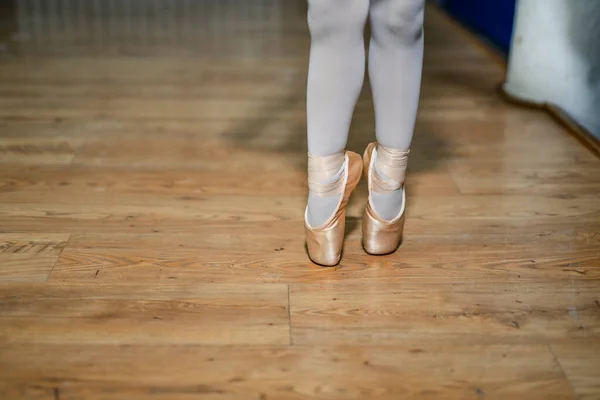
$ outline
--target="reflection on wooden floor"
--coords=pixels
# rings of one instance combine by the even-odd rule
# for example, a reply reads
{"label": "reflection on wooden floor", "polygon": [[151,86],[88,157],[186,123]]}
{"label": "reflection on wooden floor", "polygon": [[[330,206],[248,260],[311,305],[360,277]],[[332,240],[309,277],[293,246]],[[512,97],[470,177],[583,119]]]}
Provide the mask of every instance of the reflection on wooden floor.
{"label": "reflection on wooden floor", "polygon": [[[361,185],[349,206],[348,234],[343,261],[337,269],[323,269],[308,262],[303,245],[302,219],[306,193],[304,98],[308,40],[301,2],[245,0],[248,12],[222,6],[234,2],[173,1],[174,6],[212,7],[214,32],[192,27],[198,12],[180,28],[165,10],[165,29],[154,27],[114,36],[108,28],[128,21],[107,12],[109,5],[130,6],[135,1],[19,1],[17,27],[0,64],[0,399],[281,399],[518,398],[531,399],[598,398],[600,390],[600,162],[545,114],[508,106],[497,97],[495,87],[503,78],[503,70],[434,9],[428,9],[423,93],[408,181],[409,203],[405,244],[394,256],[370,257],[360,249],[360,220],[367,189]],[[373,137],[372,103],[367,88],[357,107],[349,148],[360,152]],[[35,29],[36,7],[43,4],[61,11]],[[65,7],[87,4],[83,15]],[[167,36],[174,25],[184,34]],[[95,24],[108,32],[99,39]],[[83,19],[75,24],[69,12]]]}

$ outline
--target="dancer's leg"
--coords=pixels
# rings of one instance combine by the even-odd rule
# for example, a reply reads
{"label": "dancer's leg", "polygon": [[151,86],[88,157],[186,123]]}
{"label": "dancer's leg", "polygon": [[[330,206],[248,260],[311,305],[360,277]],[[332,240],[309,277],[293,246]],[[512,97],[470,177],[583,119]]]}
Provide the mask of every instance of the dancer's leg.
{"label": "dancer's leg", "polygon": [[[332,168],[325,174],[317,174],[325,185],[341,178],[344,157],[343,153],[354,108],[363,84],[365,68],[364,27],[369,14],[369,0],[309,0],[308,19],[311,37],[311,44],[307,94],[307,129],[309,157],[309,171],[312,165],[315,169],[324,163],[310,161],[316,157],[328,156],[328,165]],[[316,227],[325,222],[334,212],[340,195],[330,196],[315,193],[311,191],[308,198],[307,219],[310,226]]]}
{"label": "dancer's leg", "polygon": [[[369,63],[369,73],[373,94],[376,122],[376,134],[379,145],[393,150],[408,150],[412,140],[420,92],[423,54],[423,38],[424,0],[371,0],[370,15],[372,36],[370,44]],[[373,207],[382,218],[390,220],[398,215],[402,206],[402,188],[385,193],[372,192]],[[386,179],[382,166],[378,167],[378,161],[384,158],[375,158],[375,169],[382,178]],[[405,159],[400,161],[397,168],[404,168]],[[389,168],[390,160],[385,160]]]}

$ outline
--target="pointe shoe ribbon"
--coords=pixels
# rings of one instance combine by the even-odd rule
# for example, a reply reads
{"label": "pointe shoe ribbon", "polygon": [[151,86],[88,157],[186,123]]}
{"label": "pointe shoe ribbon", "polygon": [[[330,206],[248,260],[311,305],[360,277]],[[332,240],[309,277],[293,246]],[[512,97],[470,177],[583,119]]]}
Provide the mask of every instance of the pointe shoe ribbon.
{"label": "pointe shoe ribbon", "polygon": [[[372,190],[376,192],[381,193],[398,190],[403,186],[406,174],[406,171],[410,150],[401,150],[393,149],[378,145],[376,148],[377,168],[373,168],[372,175]],[[380,176],[380,173],[384,175],[387,179]]]}
{"label": "pointe shoe ribbon", "polygon": [[340,165],[345,162],[345,154],[341,153],[325,156],[315,156],[309,153],[308,156],[308,182],[309,190],[320,197],[327,197],[339,195],[343,193],[343,182],[344,174],[342,173],[336,177],[340,169]]}

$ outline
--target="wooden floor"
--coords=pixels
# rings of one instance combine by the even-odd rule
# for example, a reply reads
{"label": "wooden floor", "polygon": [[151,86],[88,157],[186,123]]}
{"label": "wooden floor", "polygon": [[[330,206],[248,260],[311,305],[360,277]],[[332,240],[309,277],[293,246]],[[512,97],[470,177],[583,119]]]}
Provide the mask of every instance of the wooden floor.
{"label": "wooden floor", "polygon": [[[406,399],[600,399],[600,161],[545,114],[506,105],[495,92],[503,77],[503,68],[435,9],[427,9],[425,69],[421,105],[407,184],[409,197],[405,244],[394,256],[368,257],[360,247],[360,217],[366,201],[366,188],[362,183],[349,206],[348,233],[342,264],[334,269],[321,268],[308,262],[303,243],[306,166],[304,94],[308,41],[302,2],[244,1],[264,8],[255,13],[221,14],[205,33],[200,23],[174,33],[165,28],[149,38],[100,34],[88,27],[108,22],[101,19],[67,28],[86,31],[76,38],[71,30],[16,36],[0,60],[0,399]],[[373,137],[372,103],[367,86],[358,105],[348,148],[360,152]]]}

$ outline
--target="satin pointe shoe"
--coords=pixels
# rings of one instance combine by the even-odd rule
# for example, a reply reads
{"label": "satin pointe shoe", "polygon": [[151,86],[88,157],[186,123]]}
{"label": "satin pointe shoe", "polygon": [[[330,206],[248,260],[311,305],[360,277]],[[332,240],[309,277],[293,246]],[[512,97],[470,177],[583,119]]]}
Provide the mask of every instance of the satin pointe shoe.
{"label": "satin pointe shoe", "polygon": [[345,229],[346,206],[353,191],[361,179],[363,164],[360,155],[346,150],[344,156],[343,173],[340,181],[333,182],[329,184],[317,184],[313,182],[320,182],[319,171],[324,171],[331,168],[328,164],[328,157],[315,157],[309,160],[309,185],[312,193],[331,195],[340,197],[336,210],[330,218],[318,227],[311,227],[307,221],[306,212],[305,213],[305,232],[307,249],[309,258],[316,264],[323,266],[336,266],[340,261],[342,252]]}
{"label": "satin pointe shoe", "polygon": [[[409,151],[383,148],[375,142],[368,145],[363,157],[365,174],[368,181],[369,196],[362,222],[362,241],[364,250],[370,255],[385,255],[395,252],[399,247],[402,241],[405,218],[406,191],[404,187],[402,197],[402,206],[398,216],[388,221],[380,217],[373,206],[372,195],[373,191],[384,193],[399,189],[404,186],[407,159]],[[374,153],[377,149],[377,157],[382,157],[378,167],[383,164],[383,172],[391,180],[385,180],[376,172]]]}

